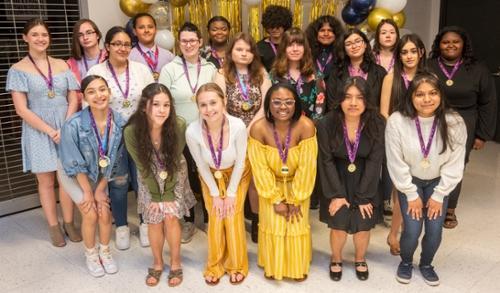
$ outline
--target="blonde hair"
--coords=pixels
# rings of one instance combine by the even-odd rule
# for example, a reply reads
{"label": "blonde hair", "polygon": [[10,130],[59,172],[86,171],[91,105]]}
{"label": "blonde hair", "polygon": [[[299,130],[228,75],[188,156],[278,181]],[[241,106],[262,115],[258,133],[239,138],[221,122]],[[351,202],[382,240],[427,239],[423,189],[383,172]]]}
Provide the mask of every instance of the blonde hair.
{"label": "blonde hair", "polygon": [[198,103],[198,99],[199,95],[205,92],[212,92],[216,93],[218,97],[222,99],[222,100],[224,104],[224,93],[220,86],[215,83],[211,82],[203,85],[197,90],[195,98],[195,102]]}

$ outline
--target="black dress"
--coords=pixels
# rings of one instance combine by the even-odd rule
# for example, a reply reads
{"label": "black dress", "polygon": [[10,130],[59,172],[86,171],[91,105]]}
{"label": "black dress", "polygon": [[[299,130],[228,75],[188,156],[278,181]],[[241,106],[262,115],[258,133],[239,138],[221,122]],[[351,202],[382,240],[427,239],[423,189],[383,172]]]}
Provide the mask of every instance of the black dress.
{"label": "black dress", "polygon": [[[384,147],[383,142],[370,141],[365,134],[364,130],[361,135],[359,147],[355,161],[356,169],[352,174],[346,169],[350,163],[345,145],[342,138],[336,147],[334,137],[342,133],[342,125],[334,119],[333,113],[328,113],[317,125],[317,134],[319,151],[318,168],[323,194],[320,201],[320,221],[327,224],[329,228],[346,231],[351,234],[361,231],[368,231],[375,226],[378,220],[377,216],[380,203],[379,180],[382,162],[384,155]],[[349,208],[344,206],[332,217],[328,212],[330,201],[334,198],[345,198],[350,204]],[[372,218],[363,219],[358,206],[369,203],[373,204],[374,210]],[[377,123],[379,135],[383,135],[384,123],[382,118],[366,123]]]}
{"label": "black dress", "polygon": [[[343,91],[343,86],[346,80],[350,76],[346,65],[341,67],[334,67],[331,72],[326,84],[327,98],[327,105],[326,103],[327,112],[331,111],[336,103],[337,102],[342,99]],[[380,106],[380,99],[382,83],[386,73],[385,69],[381,66],[375,63],[371,63],[368,69],[367,81],[370,92],[370,96],[368,100],[374,107],[379,108]]]}
{"label": "black dress", "polygon": [[[276,56],[276,53],[274,52],[272,47],[270,43],[267,39],[263,39],[257,43],[257,50],[260,57],[262,63],[268,72],[270,72],[274,61]],[[279,45],[280,44],[275,44],[276,49],[278,49]]]}

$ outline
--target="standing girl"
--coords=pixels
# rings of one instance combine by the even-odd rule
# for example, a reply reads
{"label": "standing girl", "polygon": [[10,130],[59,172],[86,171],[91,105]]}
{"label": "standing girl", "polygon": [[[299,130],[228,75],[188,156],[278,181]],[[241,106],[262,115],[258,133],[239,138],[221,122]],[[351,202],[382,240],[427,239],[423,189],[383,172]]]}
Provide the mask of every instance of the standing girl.
{"label": "standing girl", "polygon": [[395,61],[397,57],[395,53],[395,49],[398,41],[400,37],[398,28],[396,23],[391,19],[382,19],[379,23],[376,29],[374,41],[373,51],[375,58],[377,64],[383,67],[387,72],[391,72],[394,68]]}

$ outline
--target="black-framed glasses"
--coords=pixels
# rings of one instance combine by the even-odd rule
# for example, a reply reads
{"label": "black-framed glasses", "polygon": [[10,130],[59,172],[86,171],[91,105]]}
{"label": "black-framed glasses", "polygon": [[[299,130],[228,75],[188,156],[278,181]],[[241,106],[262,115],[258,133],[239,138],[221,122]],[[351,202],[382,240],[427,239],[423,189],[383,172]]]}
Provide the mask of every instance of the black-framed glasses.
{"label": "black-framed glasses", "polygon": [[81,38],[85,36],[90,36],[97,33],[95,32],[97,31],[89,30],[82,33],[79,33],[77,34],[78,38]]}
{"label": "black-framed glasses", "polygon": [[116,48],[120,48],[122,47],[126,49],[130,49],[132,48],[132,44],[130,43],[114,42],[112,43],[110,43],[110,45]]}

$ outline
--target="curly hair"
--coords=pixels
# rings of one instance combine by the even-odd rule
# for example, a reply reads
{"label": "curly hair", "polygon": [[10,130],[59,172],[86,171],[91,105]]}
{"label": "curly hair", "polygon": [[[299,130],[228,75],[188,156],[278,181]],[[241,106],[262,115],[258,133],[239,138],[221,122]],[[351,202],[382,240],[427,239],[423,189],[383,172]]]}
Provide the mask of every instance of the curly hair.
{"label": "curly hair", "polygon": [[143,89],[137,110],[130,118],[126,126],[131,125],[135,126],[134,138],[138,146],[138,157],[140,162],[144,167],[145,176],[149,176],[151,172],[156,173],[160,170],[156,169],[154,162],[156,154],[150,135],[150,125],[148,117],[153,100],[156,95],[163,93],[167,95],[170,103],[170,112],[168,117],[162,126],[160,149],[158,154],[165,167],[168,174],[173,174],[177,171],[179,166],[178,157],[179,152],[177,144],[178,139],[177,126],[177,117],[172,96],[167,87],[160,83],[151,83]]}
{"label": "curly hair", "polygon": [[441,56],[440,43],[445,34],[451,32],[455,33],[459,35],[463,42],[462,58],[464,66],[468,70],[470,66],[474,65],[477,60],[475,56],[474,57],[472,42],[467,32],[462,27],[456,26],[448,26],[441,29],[436,36],[433,42],[431,51],[429,55],[430,59],[435,59]]}
{"label": "curly hair", "polygon": [[233,84],[237,82],[235,78],[236,76],[236,66],[232,58],[232,52],[236,42],[241,40],[250,46],[250,51],[253,55],[253,60],[248,66],[248,74],[250,83],[259,86],[261,86],[263,82],[263,70],[264,68],[262,64],[258,53],[256,44],[254,40],[248,33],[240,32],[235,35],[230,41],[226,49],[226,61],[223,67],[223,72],[226,79],[229,83]]}
{"label": "curly hair", "polygon": [[301,29],[295,27],[286,31],[283,35],[282,41],[280,43],[277,55],[270,73],[275,77],[285,77],[288,72],[288,67],[289,63],[286,52],[287,47],[296,44],[303,45],[304,49],[304,53],[299,66],[302,76],[307,77],[311,76],[315,72],[314,65],[312,57],[310,48],[305,34]]}
{"label": "curly hair", "polygon": [[287,8],[279,5],[269,5],[265,10],[262,15],[261,19],[261,23],[265,30],[273,28],[283,27],[285,31],[291,28],[293,19],[291,11]]}
{"label": "curly hair", "polygon": [[305,32],[310,46],[312,55],[316,60],[321,51],[321,44],[317,41],[319,31],[325,24],[329,24],[333,31],[335,37],[334,42],[327,48],[333,55],[335,61],[336,57],[340,45],[340,39],[344,36],[345,30],[342,24],[336,17],[329,15],[323,15],[316,19],[316,20],[309,24]]}
{"label": "curly hair", "polygon": [[360,36],[363,40],[366,46],[365,51],[363,55],[363,60],[360,67],[364,72],[368,72],[371,65],[375,63],[370,44],[368,39],[366,35],[360,30],[356,28],[352,28],[347,30],[343,37],[341,41],[342,46],[339,52],[339,59],[338,63],[340,70],[336,71],[338,75],[341,75],[343,70],[346,70],[350,63],[350,59],[347,55],[345,47],[345,43],[346,39],[352,35],[356,34]]}
{"label": "curly hair", "polygon": [[395,21],[391,19],[382,19],[377,26],[374,39],[373,52],[378,54],[381,50],[380,37],[381,29],[384,24],[388,24],[394,27],[396,34],[396,42],[394,46],[391,50],[392,51],[395,49],[397,42],[400,38],[400,32],[398,27]]}

